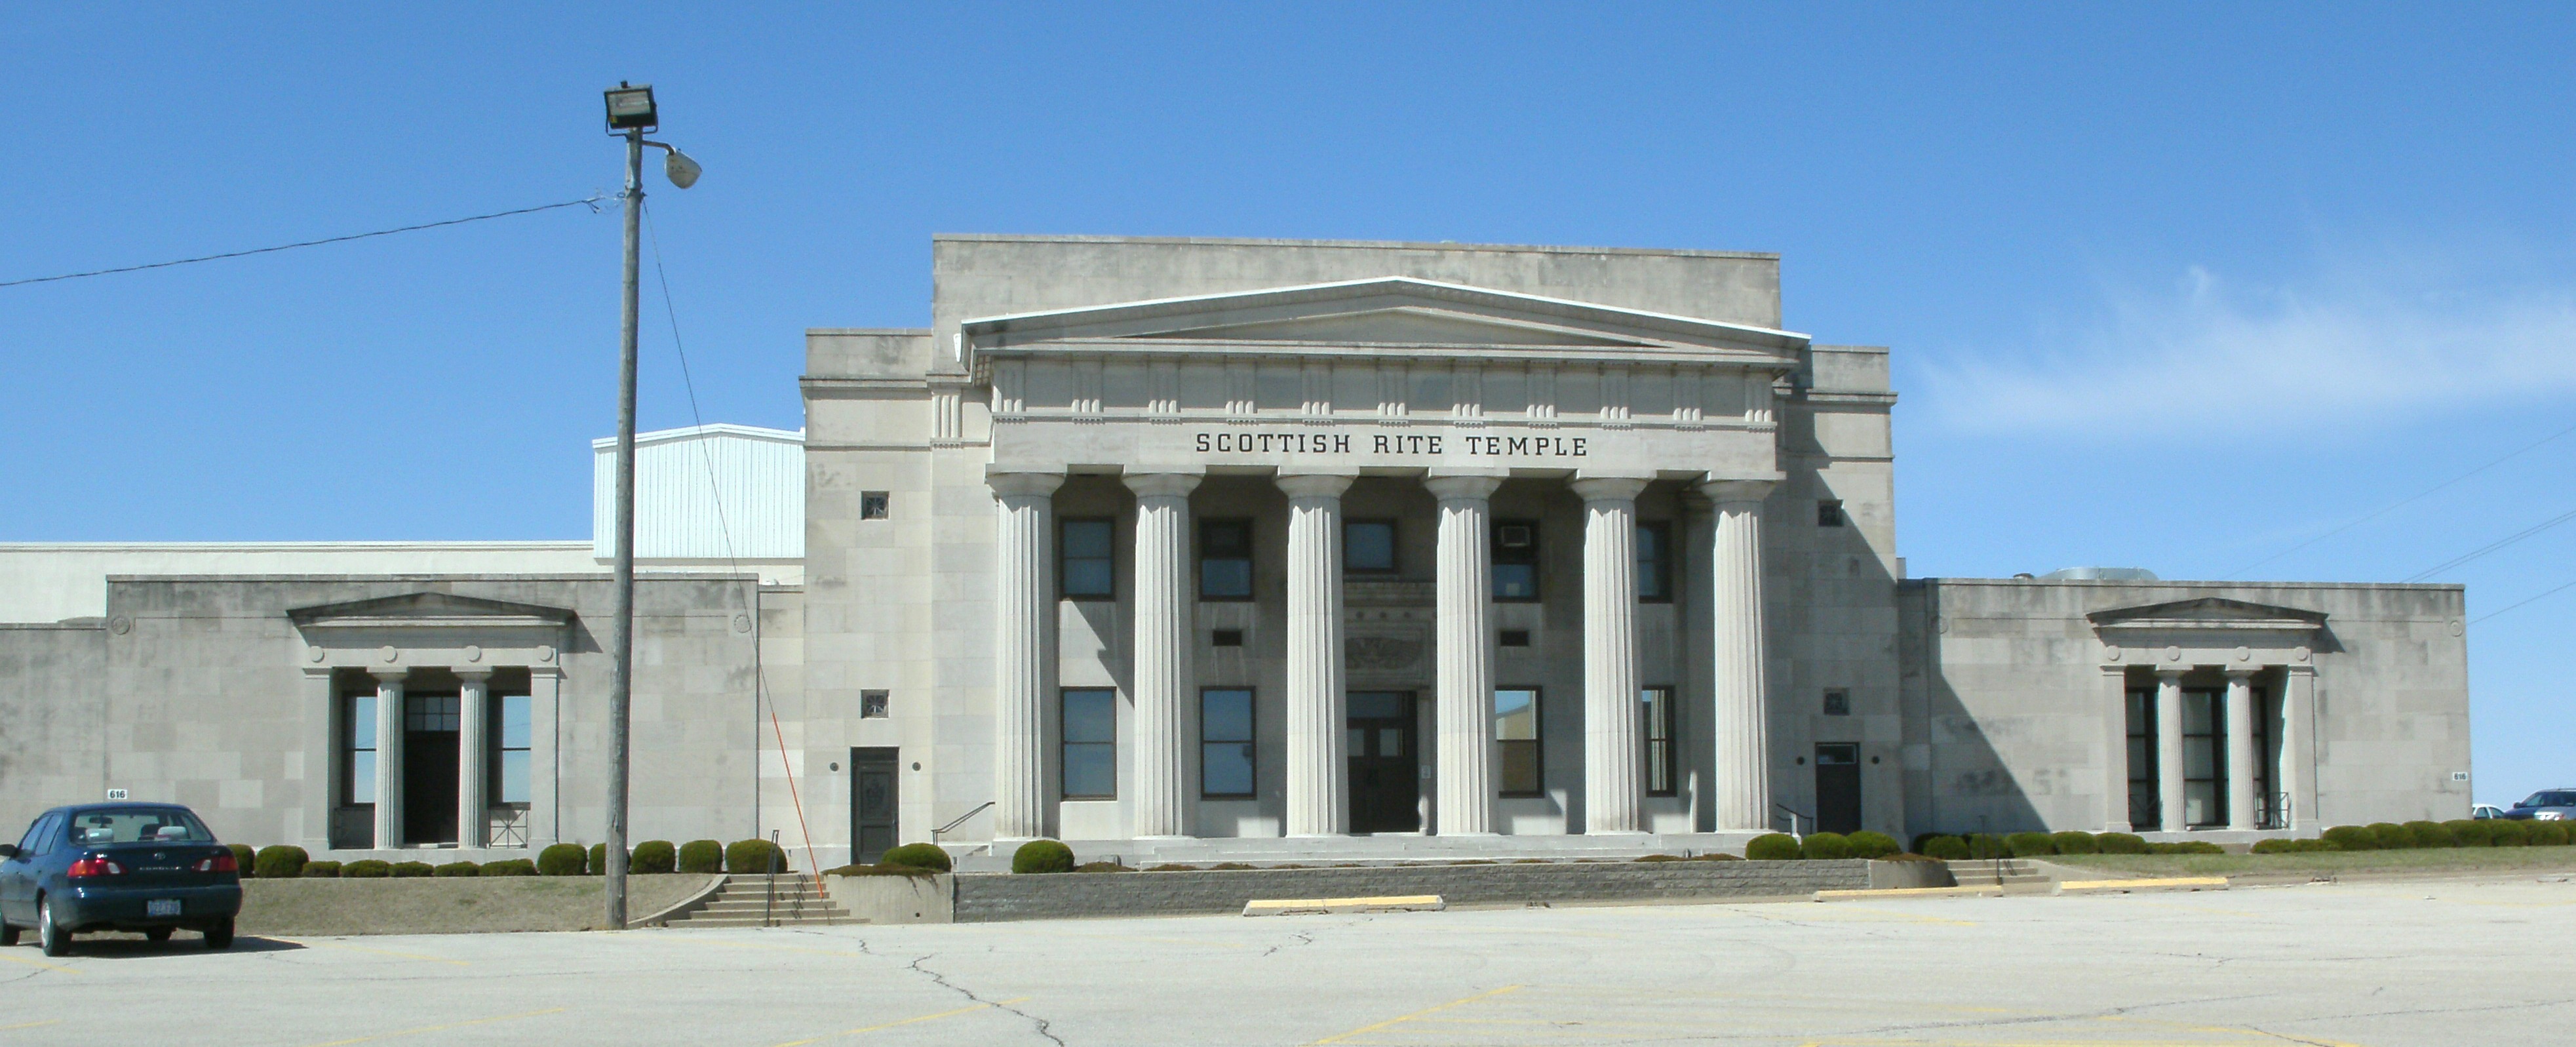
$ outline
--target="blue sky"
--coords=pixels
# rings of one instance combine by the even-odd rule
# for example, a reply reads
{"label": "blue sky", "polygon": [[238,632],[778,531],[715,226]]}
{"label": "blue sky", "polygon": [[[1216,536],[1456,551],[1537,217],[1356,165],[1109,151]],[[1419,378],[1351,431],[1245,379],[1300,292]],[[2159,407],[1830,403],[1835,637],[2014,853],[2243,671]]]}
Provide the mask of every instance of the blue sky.
{"label": "blue sky", "polygon": [[[189,256],[581,198],[616,185],[620,151],[599,131],[599,88],[624,77],[658,84],[667,132],[709,169],[686,195],[653,183],[657,229],[706,420],[797,427],[802,328],[926,323],[929,234],[946,231],[1314,237],[1657,246],[1782,252],[1787,325],[1826,340],[1896,348],[1901,550],[1917,575],[1994,575],[2080,564],[2144,565],[2168,576],[2395,582],[2576,507],[2576,435],[2550,442],[2345,531],[2334,529],[2576,424],[2576,69],[2563,59],[2576,14],[2542,6],[1625,6],[1225,6],[761,10],[620,6],[26,7],[0,42],[0,97],[11,98],[8,191],[0,194],[0,280]],[[0,290],[0,540],[582,537],[588,533],[587,440],[613,426],[617,222],[579,209],[161,271]],[[2576,608],[2574,588],[2471,627],[2478,796],[2493,801],[2576,780],[2560,651]],[[2432,576],[2468,585],[2472,619],[2576,579],[2576,523]],[[643,425],[691,421],[658,303],[648,293]]]}

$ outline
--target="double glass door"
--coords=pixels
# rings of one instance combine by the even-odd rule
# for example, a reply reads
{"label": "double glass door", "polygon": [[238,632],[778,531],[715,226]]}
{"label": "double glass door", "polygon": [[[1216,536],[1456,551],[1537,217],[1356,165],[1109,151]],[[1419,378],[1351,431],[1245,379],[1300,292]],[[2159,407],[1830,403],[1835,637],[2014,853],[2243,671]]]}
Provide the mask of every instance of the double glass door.
{"label": "double glass door", "polygon": [[1346,748],[1349,765],[1350,830],[1354,833],[1417,832],[1421,830],[1417,725],[1414,696],[1410,692],[1364,691],[1348,695]]}

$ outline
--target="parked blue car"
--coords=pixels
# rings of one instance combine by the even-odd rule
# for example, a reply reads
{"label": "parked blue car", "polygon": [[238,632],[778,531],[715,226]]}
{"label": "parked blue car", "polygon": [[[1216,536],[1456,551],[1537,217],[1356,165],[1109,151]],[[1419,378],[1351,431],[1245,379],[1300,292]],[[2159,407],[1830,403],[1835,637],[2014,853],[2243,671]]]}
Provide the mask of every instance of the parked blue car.
{"label": "parked blue car", "polygon": [[2543,820],[2547,821],[2576,820],[2576,789],[2552,789],[2537,792],[2516,803],[2513,808],[2503,813],[2502,817],[2517,820]]}
{"label": "parked blue car", "polygon": [[237,859],[188,808],[174,804],[108,803],[55,808],[39,816],[17,845],[0,844],[0,945],[15,945],[23,930],[34,930],[45,955],[64,956],[77,932],[107,930],[139,932],[156,941],[166,941],[176,929],[201,931],[208,949],[229,948],[242,899]]}

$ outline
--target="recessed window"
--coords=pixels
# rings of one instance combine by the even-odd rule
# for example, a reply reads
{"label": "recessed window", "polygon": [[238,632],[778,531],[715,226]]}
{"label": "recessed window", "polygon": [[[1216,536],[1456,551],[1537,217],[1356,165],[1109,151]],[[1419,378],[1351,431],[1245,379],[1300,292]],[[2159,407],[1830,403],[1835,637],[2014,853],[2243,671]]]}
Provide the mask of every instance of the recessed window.
{"label": "recessed window", "polygon": [[880,491],[862,491],[860,499],[860,519],[865,520],[881,520],[890,518],[890,492]]}
{"label": "recessed window", "polygon": [[1676,752],[1677,714],[1674,689],[1668,686],[1647,687],[1640,691],[1643,728],[1645,786],[1648,796],[1672,796],[1677,794]]}
{"label": "recessed window", "polygon": [[1110,799],[1115,797],[1115,765],[1116,729],[1115,690],[1104,688],[1075,688],[1062,691],[1061,714],[1061,795],[1066,799]]}
{"label": "recessed window", "polygon": [[493,804],[523,805],[531,802],[530,763],[533,737],[532,699],[529,695],[493,695],[488,705],[491,724],[488,734],[493,746],[488,796]]}
{"label": "recessed window", "polygon": [[1344,524],[1344,559],[1346,572],[1360,574],[1392,574],[1397,572],[1396,543],[1396,526],[1393,520],[1350,520]]}
{"label": "recessed window", "polygon": [[1635,531],[1635,579],[1640,602],[1667,603],[1673,600],[1671,541],[1671,525],[1664,521],[1639,522]]}
{"label": "recessed window", "polygon": [[1539,526],[1535,520],[1505,520],[1496,522],[1493,528],[1491,563],[1493,599],[1512,602],[1532,602],[1539,599]]}
{"label": "recessed window", "polygon": [[1254,695],[1251,690],[1238,688],[1213,688],[1202,691],[1202,796],[1208,798],[1252,798],[1256,776],[1256,750],[1254,730]]}
{"label": "recessed window", "polygon": [[881,719],[890,717],[890,692],[886,690],[861,690],[861,719]]}
{"label": "recessed window", "polygon": [[1502,647],[1510,647],[1523,648],[1530,646],[1530,632],[1526,630],[1500,630],[1498,637],[1498,645]]}
{"label": "recessed window", "polygon": [[1239,648],[1244,646],[1244,630],[1238,629],[1217,629],[1211,631],[1211,646]]}
{"label": "recessed window", "polygon": [[1817,504],[1817,522],[1819,527],[1843,527],[1847,523],[1841,500],[1820,500]]}
{"label": "recessed window", "polygon": [[1059,586],[1062,597],[1075,600],[1115,599],[1114,523],[1110,520],[1097,518],[1067,518],[1059,522]]}
{"label": "recessed window", "polygon": [[1206,600],[1249,600],[1252,595],[1252,523],[1247,520],[1211,520],[1200,522],[1200,597]]}
{"label": "recessed window", "polygon": [[1823,714],[1831,716],[1850,716],[1850,706],[1849,691],[1841,689],[1834,689],[1823,692]]}
{"label": "recessed window", "polygon": [[346,753],[342,791],[346,804],[367,805],[375,802],[377,749],[377,695],[369,693],[349,695],[346,701],[344,746]]}
{"label": "recessed window", "polygon": [[1507,797],[1533,797],[1543,795],[1540,738],[1540,690],[1533,688],[1497,689],[1494,699],[1495,729],[1499,760],[1497,782],[1500,794]]}

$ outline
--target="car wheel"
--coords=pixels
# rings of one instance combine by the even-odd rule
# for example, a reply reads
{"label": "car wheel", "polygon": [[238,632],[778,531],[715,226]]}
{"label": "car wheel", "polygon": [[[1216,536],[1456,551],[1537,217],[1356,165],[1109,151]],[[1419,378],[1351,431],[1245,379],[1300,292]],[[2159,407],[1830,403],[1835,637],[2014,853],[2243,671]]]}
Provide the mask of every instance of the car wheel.
{"label": "car wheel", "polygon": [[232,945],[234,937],[234,921],[228,918],[210,926],[204,933],[206,949],[215,950],[227,949]]}
{"label": "car wheel", "polygon": [[166,942],[172,937],[173,931],[169,928],[147,929],[144,933],[148,940],[155,942]]}
{"label": "car wheel", "polygon": [[40,900],[38,935],[40,947],[44,955],[58,957],[68,955],[73,936],[71,932],[63,928],[57,923],[50,904]]}

